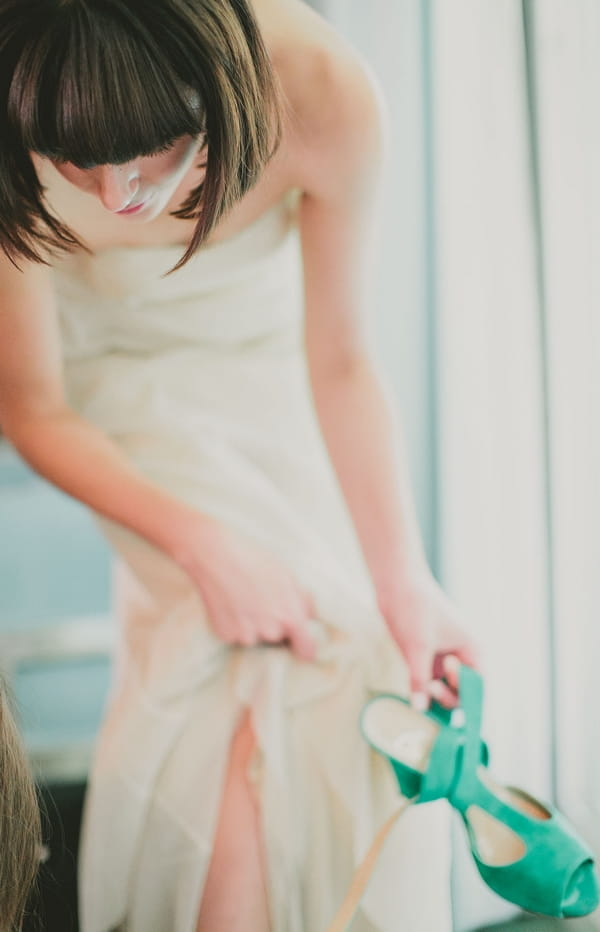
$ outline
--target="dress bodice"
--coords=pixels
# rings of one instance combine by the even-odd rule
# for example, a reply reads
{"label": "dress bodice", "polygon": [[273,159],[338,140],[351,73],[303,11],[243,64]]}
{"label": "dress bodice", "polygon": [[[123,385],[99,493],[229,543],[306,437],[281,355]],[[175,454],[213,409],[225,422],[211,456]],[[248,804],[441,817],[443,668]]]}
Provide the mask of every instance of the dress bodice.
{"label": "dress bodice", "polygon": [[77,252],[55,262],[54,271],[64,355],[66,364],[109,354],[152,355],[186,347],[222,350],[245,343],[269,341],[298,330],[302,312],[302,275],[296,216],[296,200],[288,195],[239,233],[221,242],[200,248],[181,269],[167,275],[183,253],[182,245],[105,248],[93,254]]}

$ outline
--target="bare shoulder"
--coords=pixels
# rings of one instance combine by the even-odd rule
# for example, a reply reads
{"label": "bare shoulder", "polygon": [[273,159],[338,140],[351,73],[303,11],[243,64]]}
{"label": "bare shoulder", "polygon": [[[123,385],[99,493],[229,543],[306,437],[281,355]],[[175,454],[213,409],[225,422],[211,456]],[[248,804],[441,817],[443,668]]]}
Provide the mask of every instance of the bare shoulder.
{"label": "bare shoulder", "polygon": [[267,33],[267,40],[272,36],[272,51],[275,67],[281,82],[286,108],[290,148],[300,188],[310,193],[327,196],[372,174],[379,164],[384,150],[387,123],[386,110],[380,88],[369,66],[354,48],[322,18],[300,0],[268,0],[277,22],[277,29]]}
{"label": "bare shoulder", "polygon": [[19,300],[28,295],[51,294],[53,286],[53,282],[50,268],[47,264],[32,262],[23,259],[13,262],[0,248],[0,313],[11,308],[11,298],[16,296]]}

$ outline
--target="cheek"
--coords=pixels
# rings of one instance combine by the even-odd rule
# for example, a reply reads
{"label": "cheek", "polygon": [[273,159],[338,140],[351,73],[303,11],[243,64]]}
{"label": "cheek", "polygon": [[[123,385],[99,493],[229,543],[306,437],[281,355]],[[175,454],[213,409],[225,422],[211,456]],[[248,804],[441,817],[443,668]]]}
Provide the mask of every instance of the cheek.
{"label": "cheek", "polygon": [[159,164],[152,164],[142,167],[141,171],[141,175],[143,179],[157,186],[168,185],[177,173],[181,163],[179,160],[170,160]]}
{"label": "cheek", "polygon": [[80,190],[86,192],[92,191],[94,187],[94,178],[91,172],[79,169],[69,163],[61,163],[53,162],[54,166],[57,172],[68,182]]}
{"label": "cheek", "polygon": [[197,164],[200,159],[200,148],[197,141],[190,144],[189,139],[185,144],[181,143],[168,152],[143,160],[141,167],[142,176],[157,185],[167,184],[183,170],[188,170],[192,165]]}

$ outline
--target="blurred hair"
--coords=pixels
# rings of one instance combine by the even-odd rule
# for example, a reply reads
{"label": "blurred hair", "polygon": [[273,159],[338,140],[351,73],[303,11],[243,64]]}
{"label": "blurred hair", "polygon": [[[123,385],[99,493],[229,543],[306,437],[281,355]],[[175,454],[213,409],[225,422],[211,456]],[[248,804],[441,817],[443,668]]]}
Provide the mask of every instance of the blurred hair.
{"label": "blurred hair", "polygon": [[12,932],[21,928],[27,903],[32,890],[39,867],[42,841],[41,817],[34,782],[30,772],[22,742],[16,727],[10,707],[5,685],[0,676],[0,932]]}
{"label": "blurred hair", "polygon": [[73,232],[49,212],[30,155],[31,151],[84,167],[119,163],[159,151],[182,135],[207,133],[205,182],[191,192],[174,216],[198,220],[190,245],[175,269],[188,260],[222,216],[255,183],[277,146],[280,134],[279,102],[276,81],[257,25],[246,0],[0,0],[0,246],[12,260],[45,261],[43,253],[84,247]]}

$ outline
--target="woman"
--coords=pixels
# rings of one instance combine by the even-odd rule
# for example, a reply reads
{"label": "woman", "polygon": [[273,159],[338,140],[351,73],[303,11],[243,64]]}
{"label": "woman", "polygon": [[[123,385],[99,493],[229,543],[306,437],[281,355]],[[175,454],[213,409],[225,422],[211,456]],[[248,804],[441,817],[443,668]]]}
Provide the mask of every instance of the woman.
{"label": "woman", "polygon": [[10,932],[21,927],[26,905],[40,864],[41,842],[41,819],[33,780],[27,765],[25,754],[9,705],[9,700],[4,683],[0,677],[0,853],[0,932]]}
{"label": "woman", "polygon": [[[326,928],[372,835],[398,797],[390,776],[366,747],[356,725],[370,689],[411,690],[422,708],[431,694],[452,706],[455,693],[433,677],[433,660],[448,652],[474,664],[473,650],[427,567],[369,335],[369,266],[383,145],[381,109],[376,89],[354,53],[304,4],[290,0],[0,0],[0,234],[5,256],[0,266],[0,418],[6,434],[33,468],[94,510],[117,553],[116,603],[122,629],[114,683],[90,781],[82,845],[81,889],[84,932],[187,930],[310,932]],[[356,929],[449,930],[447,825],[436,804],[404,816],[357,917]]]}

